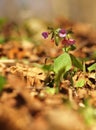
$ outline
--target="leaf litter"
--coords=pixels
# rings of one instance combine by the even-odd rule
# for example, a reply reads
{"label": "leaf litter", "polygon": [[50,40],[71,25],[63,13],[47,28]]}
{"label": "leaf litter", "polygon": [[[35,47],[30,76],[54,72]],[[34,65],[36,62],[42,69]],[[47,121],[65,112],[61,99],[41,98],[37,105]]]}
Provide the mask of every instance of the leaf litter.
{"label": "leaf litter", "polygon": [[[88,58],[85,63],[86,71],[77,70],[72,78],[74,82],[73,86],[70,82],[70,76],[60,82],[60,93],[56,94],[55,95],[54,90],[51,89],[54,87],[53,81],[54,83],[54,74],[48,70],[46,71],[42,69],[42,65],[46,64],[46,58],[49,64],[53,62],[53,58],[57,56],[63,52],[60,45],[57,49],[54,45],[53,42],[48,40],[46,41],[41,39],[40,33],[43,29],[48,24],[37,20],[38,25],[42,29],[34,33],[34,28],[30,28],[30,23],[27,22],[28,26],[18,27],[18,25],[13,23],[6,23],[4,27],[2,27],[2,31],[0,33],[5,37],[0,45],[0,73],[2,77],[5,77],[6,83],[0,93],[0,129],[3,130],[63,130],[96,130],[96,123],[95,125],[96,118],[96,70],[92,69],[91,65],[96,64],[96,58],[95,54],[96,50],[96,33],[95,29],[92,29],[91,26],[85,24],[69,22],[64,19],[58,19],[55,24],[66,28],[72,28],[74,32],[76,38],[77,50],[72,53],[80,58]],[[40,26],[42,22],[42,27]]]}

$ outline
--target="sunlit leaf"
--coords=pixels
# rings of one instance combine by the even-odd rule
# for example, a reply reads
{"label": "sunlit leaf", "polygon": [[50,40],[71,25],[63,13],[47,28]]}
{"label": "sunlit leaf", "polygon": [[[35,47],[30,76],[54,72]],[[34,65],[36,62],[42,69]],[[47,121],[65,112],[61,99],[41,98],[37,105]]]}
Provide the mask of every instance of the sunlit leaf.
{"label": "sunlit leaf", "polygon": [[46,92],[49,94],[54,95],[56,91],[56,89],[54,88],[46,87]]}
{"label": "sunlit leaf", "polygon": [[90,72],[94,70],[96,70],[96,63],[92,64],[89,68],[88,66],[89,73]]}
{"label": "sunlit leaf", "polygon": [[85,85],[86,81],[85,79],[80,79],[76,82],[75,87],[83,87]]}
{"label": "sunlit leaf", "polygon": [[72,66],[72,64],[71,59],[69,54],[65,52],[65,53],[61,55],[54,60],[54,69],[53,67],[55,74],[56,72],[56,74],[60,72],[58,71],[64,70],[66,73],[69,69],[70,71],[70,69]]}

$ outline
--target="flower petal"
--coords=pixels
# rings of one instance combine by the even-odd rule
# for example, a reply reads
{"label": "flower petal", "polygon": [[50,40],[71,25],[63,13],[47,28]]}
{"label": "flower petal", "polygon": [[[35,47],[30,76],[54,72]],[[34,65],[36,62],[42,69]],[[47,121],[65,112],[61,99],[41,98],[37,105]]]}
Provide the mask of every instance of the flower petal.
{"label": "flower petal", "polygon": [[48,38],[48,32],[42,32],[42,35],[45,39]]}
{"label": "flower petal", "polygon": [[66,37],[66,30],[65,29],[61,29],[59,32],[59,37],[63,38]]}

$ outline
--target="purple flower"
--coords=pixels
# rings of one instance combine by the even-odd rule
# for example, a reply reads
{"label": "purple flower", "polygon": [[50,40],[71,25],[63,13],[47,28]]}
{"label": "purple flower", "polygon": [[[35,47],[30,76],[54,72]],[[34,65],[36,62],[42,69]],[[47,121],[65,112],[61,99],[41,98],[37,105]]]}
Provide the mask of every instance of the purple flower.
{"label": "purple flower", "polygon": [[64,38],[62,41],[62,44],[68,46],[75,44],[75,40],[73,39],[68,39]]}
{"label": "purple flower", "polygon": [[65,45],[69,42],[68,41],[65,37],[62,41],[62,44]]}
{"label": "purple flower", "polygon": [[64,29],[60,29],[59,33],[59,37],[63,38],[66,37],[66,30]]}
{"label": "purple flower", "polygon": [[45,39],[48,38],[49,33],[47,32],[43,32],[42,35]]}
{"label": "purple flower", "polygon": [[75,40],[73,39],[69,39],[68,42],[69,45],[71,45],[75,44]]}

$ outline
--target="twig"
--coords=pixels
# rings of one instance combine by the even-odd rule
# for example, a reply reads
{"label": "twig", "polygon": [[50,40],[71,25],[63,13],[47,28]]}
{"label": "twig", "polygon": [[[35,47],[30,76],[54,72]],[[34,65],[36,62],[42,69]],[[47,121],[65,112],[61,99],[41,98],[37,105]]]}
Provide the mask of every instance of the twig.
{"label": "twig", "polygon": [[12,64],[16,62],[16,60],[12,59],[2,59],[1,58],[0,63],[11,64]]}

